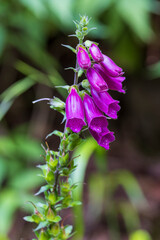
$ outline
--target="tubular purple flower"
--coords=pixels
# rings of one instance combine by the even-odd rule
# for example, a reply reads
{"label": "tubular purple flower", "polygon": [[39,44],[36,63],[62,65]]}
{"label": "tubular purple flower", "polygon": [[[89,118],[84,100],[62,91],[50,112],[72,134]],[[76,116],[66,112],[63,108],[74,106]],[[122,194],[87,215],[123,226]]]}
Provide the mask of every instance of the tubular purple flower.
{"label": "tubular purple flower", "polygon": [[103,78],[107,84],[109,89],[124,93],[125,93],[125,91],[122,87],[122,83],[125,79],[125,77],[121,76],[117,77],[113,77],[108,75],[107,74],[104,70],[100,64],[94,64],[94,68]]}
{"label": "tubular purple flower", "polygon": [[91,61],[89,56],[86,50],[81,47],[80,48],[79,46],[77,55],[77,59],[79,66],[83,69],[87,69],[91,67]]}
{"label": "tubular purple flower", "polygon": [[83,101],[85,113],[85,116],[88,123],[89,128],[99,134],[99,133],[108,131],[107,125],[108,127],[108,122],[106,118],[100,110],[98,109],[93,100],[88,94],[85,94]]}
{"label": "tubular purple flower", "polygon": [[105,132],[103,132],[100,134],[99,134],[91,129],[89,127],[89,130],[91,134],[101,147],[103,147],[107,150],[109,150],[109,143],[114,141],[115,139],[114,133],[109,131],[109,130]]}
{"label": "tubular purple flower", "polygon": [[108,90],[108,86],[107,84],[102,77],[95,69],[91,68],[90,67],[87,71],[87,77],[90,84],[97,92],[100,92]]}
{"label": "tubular purple flower", "polygon": [[84,118],[84,112],[83,103],[81,98],[78,94],[75,88],[71,88],[70,94],[68,96],[66,100],[66,127],[69,127],[72,131],[77,133],[80,132],[83,126],[87,124],[85,123]]}
{"label": "tubular purple flower", "polygon": [[114,119],[117,119],[117,112],[120,110],[119,101],[113,99],[107,91],[98,93],[99,92],[96,92],[92,87],[91,89],[91,93],[94,101],[97,107],[103,112],[110,117]]}
{"label": "tubular purple flower", "polygon": [[100,62],[104,60],[104,58],[99,48],[96,44],[92,43],[92,44],[89,49],[91,55],[94,61],[99,63]]}
{"label": "tubular purple flower", "polygon": [[122,76],[124,72],[123,73],[123,69],[116,65],[112,59],[107,56],[103,54],[104,60],[100,63],[101,65],[104,69],[107,74],[113,77],[115,77]]}

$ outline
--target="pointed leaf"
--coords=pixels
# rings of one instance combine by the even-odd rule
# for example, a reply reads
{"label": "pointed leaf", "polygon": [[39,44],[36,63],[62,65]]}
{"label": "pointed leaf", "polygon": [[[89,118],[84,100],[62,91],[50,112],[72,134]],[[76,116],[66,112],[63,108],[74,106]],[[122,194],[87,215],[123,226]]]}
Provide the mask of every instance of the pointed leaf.
{"label": "pointed leaf", "polygon": [[76,50],[72,47],[69,45],[60,44],[63,46],[69,49],[73,52],[76,53]]}

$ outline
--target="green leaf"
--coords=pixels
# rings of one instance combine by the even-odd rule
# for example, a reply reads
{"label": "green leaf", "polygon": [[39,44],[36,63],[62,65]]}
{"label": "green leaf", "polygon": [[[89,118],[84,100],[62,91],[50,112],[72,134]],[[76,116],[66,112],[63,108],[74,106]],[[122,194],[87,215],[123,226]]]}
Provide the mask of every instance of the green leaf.
{"label": "green leaf", "polygon": [[[98,146],[97,142],[92,138],[88,138],[86,141],[77,148],[73,155],[73,158],[75,158],[74,162],[76,162],[73,164],[77,165],[76,169],[71,175],[72,180],[73,184],[75,184],[79,183],[77,188],[73,191],[73,197],[74,201],[82,201],[83,184],[87,165],[91,156],[95,150]],[[74,216],[78,216],[79,217],[75,217],[74,222],[75,220],[75,228],[77,232],[76,239],[80,238],[79,239],[83,238],[84,230],[83,211],[82,206],[77,206],[79,207],[74,207]],[[77,158],[75,157],[80,156]]]}
{"label": "green leaf", "polygon": [[23,79],[18,81],[13,84],[0,95],[0,100],[2,101],[0,105],[0,120],[1,120],[10,108],[12,105],[15,99],[16,98],[23,93],[33,86],[36,83],[28,77],[27,77]]}
{"label": "green leaf", "polygon": [[38,227],[33,230],[36,231],[37,231],[41,229],[46,227],[48,225],[48,221],[43,221],[45,222],[39,222],[41,223],[37,226]]}
{"label": "green leaf", "polygon": [[27,77],[23,79],[18,81],[13,84],[0,95],[0,99],[6,102],[10,101],[14,99],[23,93],[27,90],[32,86],[33,86],[35,82],[31,79]]}
{"label": "green leaf", "polygon": [[79,139],[73,141],[68,144],[67,149],[69,151],[73,151],[77,146],[81,144],[84,140],[80,139],[82,138],[77,138]]}
{"label": "green leaf", "polygon": [[78,72],[78,77],[81,77],[84,72],[84,70],[80,68]]}
{"label": "green leaf", "polygon": [[53,109],[57,110],[61,110],[65,108],[65,103],[58,98],[56,97],[54,97],[54,98],[50,100],[50,105]]}
{"label": "green leaf", "polygon": [[72,67],[68,67],[64,69],[67,70],[74,70],[72,71],[77,72],[77,69],[76,69]]}
{"label": "green leaf", "polygon": [[55,88],[59,88],[66,89],[68,91],[70,87],[69,85],[66,85],[62,86],[55,86]]}
{"label": "green leaf", "polygon": [[73,229],[73,226],[72,225],[68,225],[66,226],[65,227],[65,232],[68,237],[71,233]]}
{"label": "green leaf", "polygon": [[62,218],[60,216],[56,216],[53,221],[53,222],[57,223],[57,222],[61,221]]}
{"label": "green leaf", "polygon": [[2,101],[0,104],[0,121],[1,121],[12,105],[13,104],[13,100],[9,101],[5,102],[7,101]]}
{"label": "green leaf", "polygon": [[42,186],[40,189],[35,195],[36,196],[48,190],[49,190],[50,186],[51,185],[44,185],[46,186]]}
{"label": "green leaf", "polygon": [[110,179],[111,182],[114,182],[114,188],[115,188],[119,185],[121,185],[123,187],[127,194],[131,202],[135,207],[141,205],[145,205],[147,206],[148,204],[140,187],[136,179],[133,175],[133,174],[128,171],[122,170],[118,170],[113,172],[107,177],[109,178],[107,181]]}
{"label": "green leaf", "polygon": [[69,45],[60,44],[62,45],[62,46],[67,48],[71,50],[72,52],[76,53],[76,50],[72,47]]}
{"label": "green leaf", "polygon": [[23,218],[25,221],[30,222],[34,222],[33,218],[31,217],[33,216],[27,216]]}
{"label": "green leaf", "polygon": [[63,137],[63,133],[57,130],[54,130],[54,131],[47,135],[46,138],[46,139],[51,136],[54,135],[59,136],[61,139]]}

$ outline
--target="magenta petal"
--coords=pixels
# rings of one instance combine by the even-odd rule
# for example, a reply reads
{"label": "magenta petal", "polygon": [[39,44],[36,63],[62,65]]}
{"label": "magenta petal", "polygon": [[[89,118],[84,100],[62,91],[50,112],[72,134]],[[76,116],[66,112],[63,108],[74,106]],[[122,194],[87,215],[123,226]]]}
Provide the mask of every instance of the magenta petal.
{"label": "magenta petal", "polygon": [[108,74],[114,77],[121,76],[123,73],[123,69],[116,65],[112,59],[107,56],[103,54],[104,60],[100,63],[101,65]]}
{"label": "magenta petal", "polygon": [[100,133],[107,130],[108,122],[105,116],[100,116],[102,117],[96,117],[92,119],[89,126],[92,130],[98,132],[96,133]]}
{"label": "magenta petal", "polygon": [[100,62],[104,60],[104,58],[100,50],[96,44],[95,46],[94,42],[89,49],[90,53],[92,57],[95,62]]}
{"label": "magenta petal", "polygon": [[100,146],[106,148],[104,149],[109,150],[109,143],[114,141],[115,140],[114,133],[109,131],[108,129],[104,132],[103,132],[100,134],[99,134],[91,129],[90,127],[89,130],[91,134]]}
{"label": "magenta petal", "polygon": [[100,93],[96,92],[92,87],[91,89],[91,93],[94,101],[97,107],[103,112],[110,117],[114,119],[118,118],[117,117],[117,113],[120,109],[120,106],[118,105],[119,101],[113,99],[107,91],[103,92],[98,92]]}
{"label": "magenta petal", "polygon": [[95,69],[91,68],[90,67],[87,71],[87,77],[90,84],[97,92],[100,92],[108,90],[108,86],[107,84],[102,77]]}
{"label": "magenta petal", "polygon": [[83,69],[87,69],[91,67],[91,61],[89,56],[86,50],[81,47],[79,47],[77,55],[77,59],[79,66]]}
{"label": "magenta petal", "polygon": [[72,131],[77,133],[80,132],[83,126],[87,124],[85,123],[84,118],[84,112],[83,103],[75,88],[72,88],[71,91],[66,100],[66,127],[69,127]]}
{"label": "magenta petal", "polygon": [[69,119],[66,124],[66,127],[69,127],[72,131],[77,133],[80,132],[83,126],[86,125],[84,121],[82,119],[74,118],[73,119]]}
{"label": "magenta petal", "polygon": [[107,75],[103,68],[98,64],[94,64],[94,68],[103,78],[107,84],[109,89],[124,93],[125,93],[125,91],[122,87],[122,83],[125,79],[125,77],[117,76],[119,77],[112,77],[108,75]]}
{"label": "magenta petal", "polygon": [[98,144],[103,147],[107,150],[109,149],[109,143],[114,141],[115,139],[114,133],[112,132],[104,132],[99,139],[99,140]]}
{"label": "magenta petal", "polygon": [[102,132],[100,131],[105,130],[108,125],[107,119],[106,118],[100,110],[98,109],[93,100],[88,94],[85,94],[83,101],[85,112],[86,119],[88,123],[89,127],[98,132]]}

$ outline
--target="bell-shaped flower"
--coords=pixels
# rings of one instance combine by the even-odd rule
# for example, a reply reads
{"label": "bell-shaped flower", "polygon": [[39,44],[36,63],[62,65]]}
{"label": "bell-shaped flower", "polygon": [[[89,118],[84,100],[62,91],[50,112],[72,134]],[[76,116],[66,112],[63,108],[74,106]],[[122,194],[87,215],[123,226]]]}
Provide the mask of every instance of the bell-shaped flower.
{"label": "bell-shaped flower", "polygon": [[107,84],[99,73],[93,68],[89,68],[87,71],[87,78],[91,86],[98,92],[100,92],[108,90],[108,86]]}
{"label": "bell-shaped flower", "polygon": [[84,48],[80,47],[78,49],[77,55],[77,59],[79,66],[83,69],[87,69],[91,67],[91,61],[89,56],[87,52]]}
{"label": "bell-shaped flower", "polygon": [[92,88],[91,87],[91,92],[94,102],[99,109],[107,115],[112,118],[115,119],[117,118],[117,112],[120,110],[119,101],[113,99],[107,91],[101,92],[99,92],[99,93]]}
{"label": "bell-shaped flower", "polygon": [[92,43],[92,44],[89,49],[91,55],[94,61],[99,63],[100,62],[104,60],[104,58],[99,48],[96,44]]}
{"label": "bell-shaped flower", "polygon": [[122,76],[114,77],[111,76],[106,73],[100,64],[94,64],[94,68],[103,78],[107,84],[109,89],[124,93],[125,93],[125,91],[122,87],[122,83],[125,79],[126,78]]}
{"label": "bell-shaped flower", "polygon": [[104,149],[109,150],[109,143],[114,141],[115,139],[114,133],[109,131],[110,130],[101,133],[99,134],[91,129],[89,127],[89,130],[91,134],[100,146],[106,148]]}
{"label": "bell-shaped flower", "polygon": [[69,127],[72,131],[77,133],[80,132],[83,126],[87,124],[85,123],[84,118],[84,112],[83,103],[81,98],[78,94],[75,88],[72,87],[70,93],[67,98],[66,101],[66,127]]}
{"label": "bell-shaped flower", "polygon": [[85,115],[88,125],[89,128],[98,133],[99,133],[103,132],[108,131],[107,126],[108,126],[108,122],[106,118],[100,110],[98,109],[93,100],[88,94],[85,94],[83,101],[85,113]]}
{"label": "bell-shaped flower", "polygon": [[112,59],[107,56],[103,54],[104,60],[100,63],[102,67],[103,67],[107,74],[109,74],[111,76],[115,77],[122,76],[124,72],[123,73],[123,69],[116,65]]}
{"label": "bell-shaped flower", "polygon": [[115,138],[114,137],[113,132],[110,132],[107,127],[108,126],[108,122],[106,118],[103,114],[96,106],[92,98],[87,94],[85,94],[83,102],[84,104],[85,113],[86,119],[88,123],[89,130],[91,134],[95,139],[98,143],[98,144],[108,150],[109,148],[109,143],[113,141],[114,141]]}

